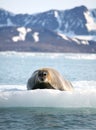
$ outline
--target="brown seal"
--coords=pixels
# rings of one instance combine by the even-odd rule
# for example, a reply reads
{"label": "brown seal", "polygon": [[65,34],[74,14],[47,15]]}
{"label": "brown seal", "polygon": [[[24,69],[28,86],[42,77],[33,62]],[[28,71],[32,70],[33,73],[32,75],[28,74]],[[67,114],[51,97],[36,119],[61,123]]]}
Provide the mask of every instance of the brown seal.
{"label": "brown seal", "polygon": [[37,70],[36,70],[28,80],[27,84],[27,88],[28,90],[37,89],[55,89],[65,91],[71,91],[73,90],[73,86],[72,85],[69,81],[65,80],[59,72],[52,68],[42,68]]}

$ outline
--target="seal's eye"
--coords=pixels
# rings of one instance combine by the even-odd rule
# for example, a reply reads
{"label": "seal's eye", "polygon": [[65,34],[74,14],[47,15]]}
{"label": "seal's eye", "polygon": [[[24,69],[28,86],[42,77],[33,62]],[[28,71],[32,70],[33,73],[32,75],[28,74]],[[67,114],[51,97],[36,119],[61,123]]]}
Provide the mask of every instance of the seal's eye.
{"label": "seal's eye", "polygon": [[43,71],[45,72],[39,72],[38,75],[40,77],[46,76],[47,74],[47,72]]}
{"label": "seal's eye", "polygon": [[43,73],[38,73],[38,77],[39,75],[41,78],[42,74]]}
{"label": "seal's eye", "polygon": [[43,72],[43,75],[46,76],[47,74],[47,72]]}

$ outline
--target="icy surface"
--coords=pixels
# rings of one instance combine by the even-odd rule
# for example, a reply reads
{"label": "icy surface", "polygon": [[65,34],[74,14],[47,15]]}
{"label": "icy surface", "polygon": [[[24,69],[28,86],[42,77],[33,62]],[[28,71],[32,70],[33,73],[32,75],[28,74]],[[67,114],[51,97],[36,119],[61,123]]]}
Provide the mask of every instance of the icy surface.
{"label": "icy surface", "polygon": [[[70,92],[71,91],[67,91],[51,90],[52,89],[48,90],[49,89],[41,90],[40,89],[34,90],[29,90],[31,91],[26,90],[26,86],[11,85],[9,86],[0,86],[0,88],[4,88],[0,91],[0,107],[18,107],[16,106],[22,107],[26,106],[27,107],[74,107],[96,107],[96,100],[93,99],[96,99],[96,82],[92,81],[88,82],[86,81],[82,81],[80,82],[73,82],[74,87],[74,91]],[[91,85],[91,90],[90,88]],[[5,90],[3,89],[6,88]]]}

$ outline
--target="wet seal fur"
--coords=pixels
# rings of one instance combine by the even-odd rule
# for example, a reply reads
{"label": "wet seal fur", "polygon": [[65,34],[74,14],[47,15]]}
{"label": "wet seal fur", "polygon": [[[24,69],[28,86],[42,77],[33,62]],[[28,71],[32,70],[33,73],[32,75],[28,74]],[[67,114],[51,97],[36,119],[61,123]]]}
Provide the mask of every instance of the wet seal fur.
{"label": "wet seal fur", "polygon": [[28,80],[27,84],[27,88],[28,90],[39,89],[54,89],[64,91],[71,91],[73,90],[73,86],[72,85],[69,81],[65,80],[59,72],[52,68],[42,68],[37,70],[36,70]]}

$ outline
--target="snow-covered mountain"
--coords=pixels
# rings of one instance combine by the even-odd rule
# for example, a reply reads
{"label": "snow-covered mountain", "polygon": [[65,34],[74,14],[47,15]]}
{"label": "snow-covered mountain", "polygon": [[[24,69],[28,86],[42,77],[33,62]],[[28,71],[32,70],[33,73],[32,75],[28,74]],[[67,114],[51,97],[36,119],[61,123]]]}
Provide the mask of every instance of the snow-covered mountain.
{"label": "snow-covered mountain", "polygon": [[57,10],[50,10],[46,12],[31,15],[27,14],[14,14],[9,12],[2,9],[0,9],[0,27],[11,26],[18,26],[31,27],[29,28],[35,27],[42,28],[40,27],[46,28],[50,30],[58,32],[59,31],[63,33],[77,35],[81,35],[96,34],[96,9],[90,10],[89,10],[84,6],[79,6],[81,7],[76,7],[72,9],[68,10],[61,11]]}
{"label": "snow-covered mountain", "polygon": [[76,7],[72,9],[68,10],[61,11],[57,10],[50,10],[42,13],[32,14],[33,15],[25,14],[14,14],[3,9],[0,9],[0,51],[8,50],[23,51],[45,51],[50,52],[48,51],[55,52],[81,52],[96,53],[96,9],[89,10],[84,6],[79,6],[81,7]]}

